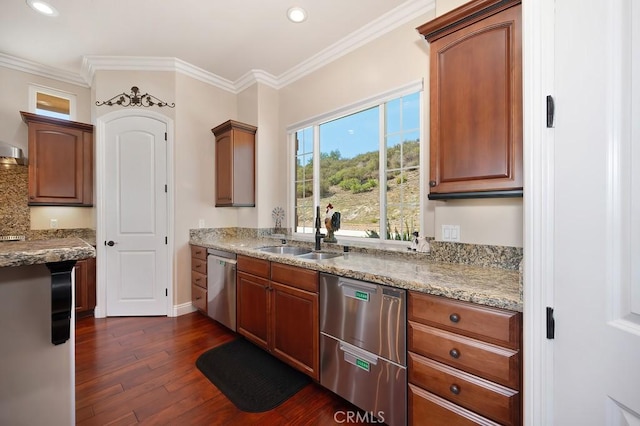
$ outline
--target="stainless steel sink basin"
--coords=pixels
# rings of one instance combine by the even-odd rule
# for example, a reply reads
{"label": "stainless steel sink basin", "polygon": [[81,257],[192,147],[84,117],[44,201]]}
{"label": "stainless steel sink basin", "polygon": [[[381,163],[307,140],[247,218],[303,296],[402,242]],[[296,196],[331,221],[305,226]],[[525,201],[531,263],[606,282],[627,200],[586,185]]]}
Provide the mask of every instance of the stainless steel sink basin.
{"label": "stainless steel sink basin", "polygon": [[315,260],[320,260],[333,258],[338,257],[343,255],[340,253],[317,252],[308,252],[310,253],[302,254],[295,257],[306,259]]}
{"label": "stainless steel sink basin", "polygon": [[311,252],[311,250],[302,247],[290,246],[267,246],[258,248],[258,250],[271,253],[285,255],[295,255],[293,256],[303,255]]}

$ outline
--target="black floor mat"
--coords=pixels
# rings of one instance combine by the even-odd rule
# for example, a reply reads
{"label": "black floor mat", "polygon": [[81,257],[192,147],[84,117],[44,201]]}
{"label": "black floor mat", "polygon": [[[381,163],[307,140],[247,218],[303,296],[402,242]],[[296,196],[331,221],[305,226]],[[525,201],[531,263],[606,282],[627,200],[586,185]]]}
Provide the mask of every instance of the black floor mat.
{"label": "black floor mat", "polygon": [[276,407],[300,390],[311,381],[309,377],[287,365],[261,349],[244,339],[240,338],[212,349],[202,354],[196,361],[197,368],[225,395],[242,411],[251,412],[262,412],[270,410]]}

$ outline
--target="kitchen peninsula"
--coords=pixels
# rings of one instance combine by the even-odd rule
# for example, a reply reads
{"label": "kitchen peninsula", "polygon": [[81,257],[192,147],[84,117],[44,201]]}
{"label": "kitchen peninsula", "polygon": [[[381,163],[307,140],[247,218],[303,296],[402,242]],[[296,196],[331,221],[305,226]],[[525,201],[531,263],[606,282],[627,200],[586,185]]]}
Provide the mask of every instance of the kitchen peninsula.
{"label": "kitchen peninsula", "polygon": [[95,248],[80,238],[56,238],[44,240],[5,242],[0,243],[0,338],[2,342],[0,349],[0,424],[71,424],[75,423],[74,354],[72,270],[77,260],[95,257]]}

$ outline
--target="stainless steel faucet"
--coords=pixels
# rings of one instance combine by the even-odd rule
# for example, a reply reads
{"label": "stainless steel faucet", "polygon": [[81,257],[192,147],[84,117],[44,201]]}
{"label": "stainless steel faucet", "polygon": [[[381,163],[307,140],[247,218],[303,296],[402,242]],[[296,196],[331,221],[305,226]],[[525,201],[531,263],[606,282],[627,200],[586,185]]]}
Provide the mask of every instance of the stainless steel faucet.
{"label": "stainless steel faucet", "polygon": [[321,241],[325,236],[326,235],[321,233],[321,227],[320,210],[320,206],[316,206],[316,213],[315,226],[316,230],[315,235],[315,250],[318,251],[321,249]]}

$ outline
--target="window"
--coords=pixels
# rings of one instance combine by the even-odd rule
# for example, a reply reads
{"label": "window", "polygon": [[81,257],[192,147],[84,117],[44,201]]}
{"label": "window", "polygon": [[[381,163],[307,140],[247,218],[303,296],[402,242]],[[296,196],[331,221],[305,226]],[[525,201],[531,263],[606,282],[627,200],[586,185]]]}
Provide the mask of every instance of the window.
{"label": "window", "polygon": [[76,95],[71,93],[61,91],[43,86],[32,85],[29,87],[30,103],[30,111],[36,114],[71,120],[76,120]]}
{"label": "window", "polygon": [[295,144],[295,169],[293,206],[295,233],[310,234],[315,232],[316,205],[320,207],[321,226],[324,232],[324,220],[328,205],[341,214],[341,225],[335,236],[384,239],[385,240],[409,240],[413,232],[419,232],[421,225],[420,203],[421,195],[420,175],[421,143],[421,92],[415,91],[405,95],[374,103],[349,114],[325,120],[318,120],[305,127],[294,128],[292,133]]}

